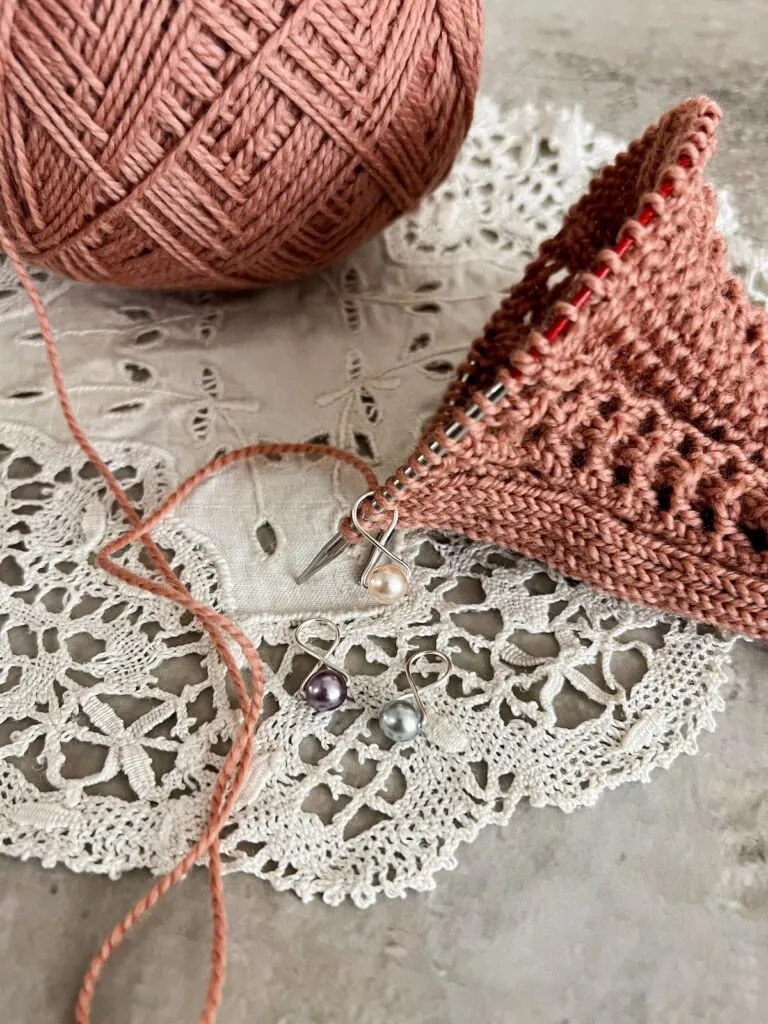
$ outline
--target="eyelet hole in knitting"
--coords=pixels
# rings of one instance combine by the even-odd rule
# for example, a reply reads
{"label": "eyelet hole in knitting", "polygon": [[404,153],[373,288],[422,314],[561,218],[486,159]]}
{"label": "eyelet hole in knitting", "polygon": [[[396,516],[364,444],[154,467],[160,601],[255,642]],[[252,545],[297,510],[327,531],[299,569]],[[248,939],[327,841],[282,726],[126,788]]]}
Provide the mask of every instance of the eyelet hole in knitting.
{"label": "eyelet hole in knitting", "polygon": [[750,344],[753,344],[762,339],[762,333],[760,325],[753,324],[747,327],[745,334],[746,341]]}
{"label": "eyelet hole in knitting", "polygon": [[749,541],[754,551],[759,554],[765,553],[768,549],[768,532],[765,528],[759,527],[752,527],[746,524],[742,523],[739,528]]}
{"label": "eyelet hole in knitting", "polygon": [[538,441],[543,437],[544,431],[544,427],[542,423],[538,423],[526,430],[523,436],[522,441],[523,444],[530,444]]}
{"label": "eyelet hole in knitting", "polygon": [[688,435],[680,442],[677,448],[678,453],[685,458],[687,458],[695,451],[696,445],[694,439]]}
{"label": "eyelet hole in knitting", "polygon": [[720,471],[722,479],[727,480],[731,479],[737,474],[739,467],[737,460],[734,458],[729,458]]}
{"label": "eyelet hole in knitting", "polygon": [[574,449],[571,455],[571,466],[575,469],[583,469],[586,465],[588,456],[586,451],[582,449]]}
{"label": "eyelet hole in knitting", "polygon": [[739,285],[735,279],[731,278],[724,285],[721,291],[722,296],[729,302],[734,302],[738,300],[740,291]]}
{"label": "eyelet hole in knitting", "polygon": [[620,399],[615,396],[602,402],[598,407],[598,412],[603,419],[607,420],[617,412],[621,405]]}
{"label": "eyelet hole in knitting", "polygon": [[657,499],[657,503],[660,510],[665,512],[669,512],[671,508],[671,504],[673,493],[673,488],[669,485],[662,485],[656,488]]}
{"label": "eyelet hole in knitting", "polygon": [[[581,727],[585,722],[599,718],[605,711],[605,704],[592,699],[580,690],[580,685],[574,677],[573,682],[569,680],[565,682],[552,705],[556,720],[557,727],[563,729],[575,729]],[[593,675],[589,670],[595,666],[576,666],[576,671],[580,672],[589,677]],[[597,679],[589,679],[598,686],[606,686],[606,682],[600,671]],[[611,690],[606,687],[607,692]]]}
{"label": "eyelet hole in knitting", "polygon": [[656,413],[652,412],[645,416],[643,420],[638,424],[637,433],[641,436],[646,436],[653,432],[657,428],[658,422],[658,418]]}
{"label": "eyelet hole in knitting", "polygon": [[374,810],[367,805],[363,805],[355,813],[344,825],[342,836],[345,842],[373,828],[381,822],[389,820],[392,817],[378,810]]}
{"label": "eyelet hole in knitting", "polygon": [[626,486],[630,483],[631,473],[630,467],[623,465],[621,465],[614,468],[614,480],[617,485],[622,486]]}
{"label": "eyelet hole in knitting", "polygon": [[703,528],[705,532],[714,532],[715,530],[716,517],[715,510],[710,507],[706,507],[700,510],[700,515]]}
{"label": "eyelet hole in knitting", "polygon": [[444,562],[444,557],[432,543],[425,541],[420,547],[414,562],[417,566],[435,569],[439,568]]}

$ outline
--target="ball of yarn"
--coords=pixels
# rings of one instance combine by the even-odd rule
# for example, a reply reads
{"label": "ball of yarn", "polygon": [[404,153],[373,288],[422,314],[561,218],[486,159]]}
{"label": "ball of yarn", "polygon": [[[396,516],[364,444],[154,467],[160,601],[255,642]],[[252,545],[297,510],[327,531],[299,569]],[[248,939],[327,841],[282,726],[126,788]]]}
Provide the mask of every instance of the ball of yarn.
{"label": "ball of yarn", "polygon": [[249,288],[297,278],[329,264],[411,208],[446,175],[469,125],[478,78],[482,31],[482,0],[95,0],[88,3],[0,0],[0,219],[24,259],[78,279],[140,287],[189,288]]}

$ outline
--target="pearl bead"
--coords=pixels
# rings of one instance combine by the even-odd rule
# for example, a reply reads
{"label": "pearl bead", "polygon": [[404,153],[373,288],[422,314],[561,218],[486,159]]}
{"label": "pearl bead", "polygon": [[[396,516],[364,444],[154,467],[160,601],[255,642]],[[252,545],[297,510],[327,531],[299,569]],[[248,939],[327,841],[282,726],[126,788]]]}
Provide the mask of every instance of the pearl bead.
{"label": "pearl bead", "polygon": [[395,742],[407,742],[413,740],[421,731],[423,723],[423,716],[421,710],[409,701],[404,699],[397,699],[387,704],[382,710],[379,717],[379,723],[382,730],[387,737]]}
{"label": "pearl bead", "polygon": [[381,604],[393,604],[408,594],[408,579],[402,568],[394,563],[386,563],[376,567],[370,574],[366,583],[366,587],[373,598]]}
{"label": "pearl bead", "polygon": [[313,673],[307,680],[303,687],[306,703],[316,711],[328,711],[336,709],[343,703],[347,696],[347,680],[341,673],[329,668],[324,668]]}

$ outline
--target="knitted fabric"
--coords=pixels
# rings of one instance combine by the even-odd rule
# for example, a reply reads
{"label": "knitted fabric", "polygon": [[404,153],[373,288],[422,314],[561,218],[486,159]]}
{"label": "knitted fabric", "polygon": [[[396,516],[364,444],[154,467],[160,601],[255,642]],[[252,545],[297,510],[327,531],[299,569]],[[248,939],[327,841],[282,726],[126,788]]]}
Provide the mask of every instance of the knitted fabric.
{"label": "knitted fabric", "polygon": [[327,265],[409,209],[445,176],[468,128],[478,81],[482,31],[482,0],[95,0],[41,4],[40,0],[0,0],[0,223],[24,259],[79,279],[149,288],[247,288],[297,278]]}
{"label": "knitted fabric", "polygon": [[[721,114],[711,101],[697,98],[674,108],[591,183],[588,193],[570,211],[559,234],[546,243],[473,346],[420,449],[434,464],[426,470],[412,458],[410,464],[419,477],[397,501],[401,525],[448,528],[525,553],[597,588],[626,599],[660,607],[758,637],[768,638],[768,356],[765,313],[745,300],[741,284],[726,271],[724,241],[715,233],[716,201],[701,173],[714,150],[714,130]],[[564,315],[570,326],[551,342],[536,328]],[[507,386],[508,396],[494,406],[479,393],[496,379]],[[442,431],[456,418],[469,425],[469,435],[455,444]],[[474,400],[487,411],[482,422],[472,422],[459,411]],[[568,300],[586,285],[590,298],[580,308]],[[435,437],[449,453],[429,456],[428,443]],[[379,491],[381,505],[394,505]]]}

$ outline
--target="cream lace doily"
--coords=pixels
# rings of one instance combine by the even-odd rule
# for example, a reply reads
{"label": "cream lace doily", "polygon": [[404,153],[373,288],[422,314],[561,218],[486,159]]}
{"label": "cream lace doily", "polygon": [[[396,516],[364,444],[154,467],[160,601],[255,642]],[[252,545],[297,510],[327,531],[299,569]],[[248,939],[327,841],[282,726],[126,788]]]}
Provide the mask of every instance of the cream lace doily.
{"label": "cream lace doily", "polygon": [[[457,847],[489,824],[506,822],[520,799],[567,810],[594,802],[603,789],[641,778],[695,747],[700,729],[712,729],[730,641],[681,620],[621,604],[517,556],[455,537],[411,534],[400,541],[415,574],[408,602],[382,612],[358,585],[360,552],[298,589],[292,580],[360,491],[360,480],[330,465],[286,459],[236,467],[206,484],[156,534],[194,594],[238,619],[261,647],[269,682],[253,771],[224,842],[228,867],[268,878],[276,887],[335,903],[349,896],[359,905],[431,886],[437,869],[454,866]],[[594,171],[621,147],[573,111],[523,109],[504,113],[485,100],[454,172],[435,196],[370,246],[318,278],[254,296],[170,296],[75,285],[38,273],[79,417],[144,513],[155,507],[180,478],[220,451],[259,439],[320,440],[358,452],[384,475],[408,453],[471,340],[544,236],[553,232]],[[125,528],[96,473],[67,438],[53,394],[37,326],[8,266],[0,268],[0,340],[4,365],[0,420],[0,850],[113,875],[137,866],[163,872],[189,847],[204,825],[209,793],[238,720],[224,672],[194,622],[176,608],[107,578],[94,565],[94,552]],[[352,698],[339,712],[315,716],[295,694],[310,664],[292,643],[292,624],[315,613],[339,620]],[[402,668],[409,651],[435,646],[451,655],[456,669],[445,682],[423,688],[429,712],[427,736],[395,747],[377,729],[380,706],[406,686]],[[754,298],[766,290],[762,264],[739,242],[736,255]],[[736,238],[736,219],[726,203],[725,230]]]}

